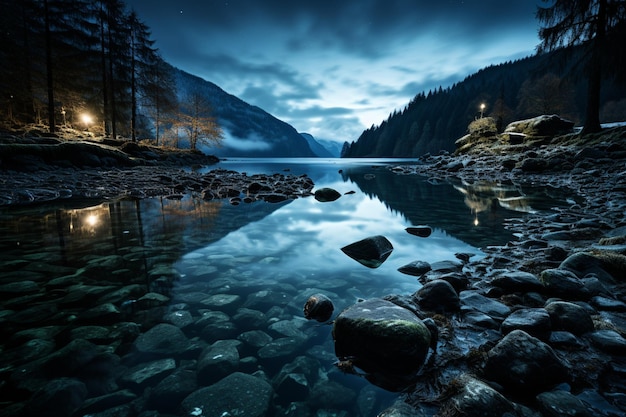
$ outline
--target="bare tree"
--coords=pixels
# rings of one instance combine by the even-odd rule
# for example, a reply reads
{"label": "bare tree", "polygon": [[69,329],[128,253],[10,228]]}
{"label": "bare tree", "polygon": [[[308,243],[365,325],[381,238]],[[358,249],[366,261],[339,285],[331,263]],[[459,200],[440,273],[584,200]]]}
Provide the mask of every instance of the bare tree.
{"label": "bare tree", "polygon": [[190,148],[195,150],[199,144],[204,144],[220,146],[223,140],[223,133],[221,128],[218,124],[216,118],[212,116],[212,110],[209,101],[203,96],[197,93],[193,93],[187,97],[181,105],[177,127],[184,130],[189,140]]}

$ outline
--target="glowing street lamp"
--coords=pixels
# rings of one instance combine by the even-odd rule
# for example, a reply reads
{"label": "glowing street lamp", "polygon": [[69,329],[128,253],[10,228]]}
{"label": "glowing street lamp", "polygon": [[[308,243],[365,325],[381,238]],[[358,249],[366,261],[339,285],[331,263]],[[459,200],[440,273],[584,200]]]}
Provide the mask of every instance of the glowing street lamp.
{"label": "glowing street lamp", "polygon": [[485,103],[481,103],[480,105],[480,109],[481,113],[480,118],[483,118],[484,111],[486,106]]}
{"label": "glowing street lamp", "polygon": [[93,121],[92,117],[88,114],[85,113],[81,115],[81,118],[83,122],[85,125],[87,131],[89,130],[89,126],[92,122]]}
{"label": "glowing street lamp", "polygon": [[61,113],[63,117],[63,123],[64,127],[67,127],[66,118],[66,112],[64,108],[62,107]]}

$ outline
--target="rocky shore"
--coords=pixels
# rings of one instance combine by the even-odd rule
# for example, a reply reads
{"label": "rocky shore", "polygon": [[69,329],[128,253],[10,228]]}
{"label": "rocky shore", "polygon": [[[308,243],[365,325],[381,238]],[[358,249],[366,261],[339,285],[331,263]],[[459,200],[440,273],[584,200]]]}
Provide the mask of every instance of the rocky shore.
{"label": "rocky shore", "polygon": [[511,220],[507,226],[517,238],[505,245],[482,248],[488,256],[476,261],[451,262],[443,268],[433,268],[418,278],[425,285],[414,295],[388,297],[391,301],[434,319],[440,332],[438,353],[425,364],[420,379],[404,401],[415,407],[406,412],[406,404],[399,404],[380,415],[391,416],[427,415],[462,416],[620,416],[626,411],[626,128],[615,128],[589,137],[561,133],[572,128],[567,122],[552,116],[544,116],[507,129],[504,134],[497,134],[494,120],[480,120],[470,126],[470,134],[456,142],[459,147],[456,153],[424,157],[421,165],[392,167],[397,174],[422,174],[434,181],[460,181],[469,186],[508,184],[536,184],[568,189],[579,198],[568,207],[530,214],[522,220]]}
{"label": "rocky shore", "polygon": [[278,202],[304,195],[309,195],[314,184],[307,176],[297,177],[278,173],[274,175],[253,175],[220,169],[209,170],[211,166],[219,162],[217,158],[197,151],[170,149],[110,139],[88,140],[81,139],[63,140],[56,138],[31,136],[27,137],[4,134],[0,136],[0,206],[32,204],[73,198],[109,201],[121,198],[141,198],[161,196],[172,199],[181,199],[186,193],[199,195],[206,200],[229,198],[232,204],[259,200]]}

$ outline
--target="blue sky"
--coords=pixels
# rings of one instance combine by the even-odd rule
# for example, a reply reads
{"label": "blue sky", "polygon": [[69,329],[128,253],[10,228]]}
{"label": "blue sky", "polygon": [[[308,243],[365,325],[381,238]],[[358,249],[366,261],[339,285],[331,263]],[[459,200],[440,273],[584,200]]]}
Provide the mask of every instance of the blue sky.
{"label": "blue sky", "polygon": [[151,29],[155,44],[166,61],[186,71],[215,83],[225,90],[289,123],[299,131],[311,133],[317,138],[342,142],[356,140],[363,130],[384,120],[395,109],[401,109],[418,93],[452,85],[481,68],[533,54],[538,43],[536,9],[541,0],[454,0],[289,0],[126,0],[128,4]]}

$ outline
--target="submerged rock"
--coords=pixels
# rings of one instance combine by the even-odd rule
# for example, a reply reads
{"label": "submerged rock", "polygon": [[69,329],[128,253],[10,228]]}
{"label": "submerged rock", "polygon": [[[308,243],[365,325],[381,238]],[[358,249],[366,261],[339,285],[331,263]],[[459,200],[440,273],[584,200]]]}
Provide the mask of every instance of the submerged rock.
{"label": "submerged rock", "polygon": [[241,416],[252,417],[259,417],[267,415],[273,391],[269,383],[260,378],[239,372],[235,372],[210,386],[199,389],[185,398],[182,403],[182,409],[187,416],[193,415],[207,417]]}
{"label": "submerged rock", "polygon": [[461,387],[460,391],[450,398],[448,402],[443,405],[442,410],[438,415],[453,416],[470,416],[493,417],[499,417],[507,415],[516,415],[514,405],[501,394],[483,382],[475,378],[468,375],[463,375],[456,381],[455,385]]}
{"label": "submerged rock", "polygon": [[353,259],[370,268],[377,268],[389,257],[393,250],[393,246],[388,239],[381,235],[377,235],[372,237],[369,237],[341,248],[344,253]]}
{"label": "submerged rock", "polygon": [[337,357],[343,360],[348,359],[356,366],[368,373],[376,373],[398,375],[407,375],[415,373],[422,365],[426,357],[431,340],[430,332],[420,319],[410,311],[383,299],[371,299],[353,305],[342,311],[335,320],[332,332],[335,343],[335,350]]}
{"label": "submerged rock", "polygon": [[314,294],[309,297],[304,306],[304,317],[308,319],[314,319],[320,322],[324,322],[330,319],[334,310],[333,302],[326,296],[322,294]]}

